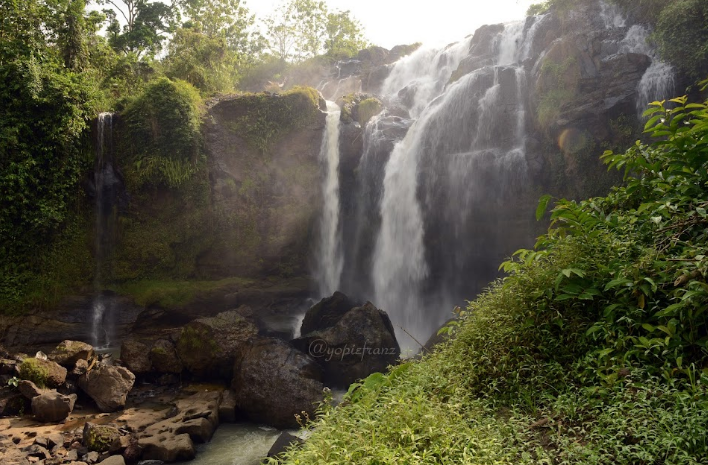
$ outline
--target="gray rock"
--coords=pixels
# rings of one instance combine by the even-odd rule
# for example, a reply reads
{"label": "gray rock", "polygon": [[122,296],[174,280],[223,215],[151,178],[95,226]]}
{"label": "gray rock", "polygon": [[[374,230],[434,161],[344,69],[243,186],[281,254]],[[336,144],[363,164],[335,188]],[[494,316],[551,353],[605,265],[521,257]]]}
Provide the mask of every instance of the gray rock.
{"label": "gray rock", "polygon": [[321,381],[321,369],[312,358],[298,351],[285,342],[276,339],[260,338],[251,342],[238,357],[234,365],[234,375],[231,385],[236,397],[238,407],[246,413],[251,420],[268,424],[280,428],[297,427],[298,423],[295,416],[306,412],[313,418],[317,402],[322,400],[323,385]]}
{"label": "gray rock", "polygon": [[300,446],[305,442],[300,438],[291,434],[287,432],[282,432],[275,442],[271,447],[267,454],[267,457],[275,457],[286,451],[289,448],[294,445]]}
{"label": "gray rock", "polygon": [[27,399],[32,400],[33,398],[38,396],[47,391],[40,388],[33,382],[29,380],[21,380],[18,384],[17,388]]}
{"label": "gray rock", "polygon": [[221,401],[219,407],[219,418],[220,422],[231,423],[236,422],[236,397],[233,391],[229,390],[225,390],[222,394]]}
{"label": "gray rock", "polygon": [[301,334],[304,335],[314,331],[322,330],[333,326],[348,312],[353,308],[357,306],[356,302],[351,299],[341,292],[335,292],[331,297],[325,298],[308,310],[303,320],[301,327]]}
{"label": "gray rock", "polygon": [[78,341],[64,340],[48,355],[49,359],[59,364],[68,368],[73,368],[78,361],[81,360],[89,361],[95,357],[95,353],[92,346],[83,342]]}
{"label": "gray rock", "polygon": [[147,460],[156,460],[169,463],[181,460],[192,460],[195,456],[195,451],[193,443],[189,435],[185,434],[174,436],[170,434],[159,435],[140,439],[139,443],[143,450],[143,458]]}
{"label": "gray rock", "polygon": [[139,341],[129,339],[123,341],[121,345],[120,358],[124,365],[134,374],[144,374],[150,372],[152,365],[150,359],[150,348],[145,344]]}
{"label": "gray rock", "polygon": [[319,331],[312,332],[292,341],[293,345],[300,350],[314,357],[323,369],[323,377],[325,384],[337,387],[347,388],[354,381],[365,378],[372,373],[385,371],[388,366],[396,363],[400,355],[400,349],[395,337],[394,329],[387,314],[367,302],[364,306],[351,309],[332,327]]}
{"label": "gray rock", "polygon": [[55,391],[49,391],[33,398],[31,402],[32,411],[36,419],[41,422],[55,423],[65,420],[72,411],[77,397],[75,394],[69,395],[63,395]]}
{"label": "gray rock", "polygon": [[125,462],[124,458],[120,455],[113,455],[100,462],[103,465],[125,465],[126,462]]}
{"label": "gray rock", "polygon": [[95,401],[99,409],[104,412],[111,412],[124,407],[129,392],[132,388],[135,381],[135,376],[127,368],[104,365],[100,365],[80,377],[78,381],[79,387]]}
{"label": "gray rock", "polygon": [[175,346],[171,341],[163,339],[158,339],[153,345],[150,351],[150,358],[152,362],[153,370],[158,373],[179,374],[183,371],[183,366],[177,354]]}
{"label": "gray rock", "polygon": [[248,340],[257,335],[258,331],[256,326],[249,322],[235,311],[222,312],[215,317],[197,319],[186,325],[179,337],[177,344],[177,353],[185,368],[194,375],[201,378],[231,378],[234,358],[238,350],[246,344]]}

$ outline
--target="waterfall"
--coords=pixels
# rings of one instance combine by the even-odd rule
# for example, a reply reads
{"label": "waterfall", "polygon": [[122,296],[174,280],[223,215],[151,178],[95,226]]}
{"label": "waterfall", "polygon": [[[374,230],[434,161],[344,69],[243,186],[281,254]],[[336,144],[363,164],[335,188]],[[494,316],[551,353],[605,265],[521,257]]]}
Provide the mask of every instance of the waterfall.
{"label": "waterfall", "polygon": [[320,153],[320,157],[325,169],[325,173],[322,183],[322,190],[324,201],[324,205],[320,221],[320,231],[316,273],[320,296],[325,297],[329,296],[339,289],[340,282],[343,266],[343,257],[339,219],[340,207],[339,184],[339,142],[340,108],[334,102],[328,101],[325,133],[322,142]]}
{"label": "waterfall", "polygon": [[[475,250],[463,243],[475,241],[474,233],[487,217],[487,209],[517,194],[525,182],[526,171],[525,148],[525,71],[520,64],[529,52],[528,41],[535,30],[533,26],[525,28],[523,23],[507,24],[493,43],[496,48],[495,65],[478,68],[450,85],[449,80],[470,47],[470,39],[438,51],[421,50],[398,62],[383,86],[388,100],[406,105],[415,121],[404,138],[396,144],[385,167],[380,208],[381,223],[373,255],[372,274],[375,303],[390,314],[402,347],[411,351],[430,336],[431,330],[448,318],[455,302],[460,302],[453,289],[460,288],[460,277],[482,261],[475,263]],[[437,240],[434,244],[427,241],[428,232],[434,229]],[[406,98],[412,89],[413,97]]]}
{"label": "waterfall", "polygon": [[675,89],[675,73],[673,67],[657,58],[655,50],[648,43],[648,39],[650,32],[645,26],[639,25],[635,25],[630,27],[620,46],[620,52],[627,53],[637,53],[644,54],[650,57],[653,62],[645,72],[637,88],[638,96],[636,104],[638,112],[641,114],[646,108],[648,104],[654,101],[670,98],[673,94]]}
{"label": "waterfall", "polygon": [[106,261],[110,256],[115,237],[115,214],[114,207],[116,194],[115,189],[117,181],[113,166],[113,113],[100,113],[97,118],[96,129],[96,155],[94,169],[95,214],[95,257],[94,298],[92,304],[91,333],[91,342],[94,347],[109,347],[112,342],[113,324],[112,301],[103,297],[102,288],[107,278],[105,273]]}

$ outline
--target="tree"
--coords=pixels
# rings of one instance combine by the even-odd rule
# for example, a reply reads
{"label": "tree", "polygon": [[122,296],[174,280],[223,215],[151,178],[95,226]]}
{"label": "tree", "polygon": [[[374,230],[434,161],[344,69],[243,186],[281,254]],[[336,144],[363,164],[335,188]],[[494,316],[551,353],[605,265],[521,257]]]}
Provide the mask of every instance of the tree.
{"label": "tree", "polygon": [[[103,4],[111,5],[113,9],[104,10],[110,23],[107,29],[109,37],[109,42],[114,49],[126,53],[134,53],[139,57],[146,52],[153,55],[159,53],[162,48],[163,41],[167,39],[167,34],[175,31],[179,18],[179,10],[174,6],[170,6],[160,2],[149,2],[145,0],[98,0]],[[121,26],[118,15],[123,18],[125,24]]]}
{"label": "tree", "polygon": [[324,48],[328,56],[339,58],[342,57],[350,57],[356,54],[360,50],[366,48],[368,44],[363,35],[362,27],[358,20],[351,17],[349,11],[335,11],[337,12],[327,14],[326,31],[326,36],[324,44]]}
{"label": "tree", "polygon": [[322,53],[325,34],[326,36],[327,9],[324,2],[312,0],[291,0],[278,6],[274,14],[264,19],[271,51],[283,61],[293,60],[298,61],[316,56]]}

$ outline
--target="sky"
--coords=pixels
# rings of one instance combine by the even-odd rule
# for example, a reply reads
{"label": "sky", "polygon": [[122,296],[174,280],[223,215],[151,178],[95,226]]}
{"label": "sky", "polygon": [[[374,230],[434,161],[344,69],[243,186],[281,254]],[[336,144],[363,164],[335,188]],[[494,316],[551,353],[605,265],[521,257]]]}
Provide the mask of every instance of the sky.
{"label": "sky", "polygon": [[[420,42],[426,45],[435,46],[445,45],[459,40],[474,32],[481,25],[507,22],[522,19],[529,5],[540,0],[325,0],[330,10],[348,10],[364,25],[366,38],[372,43],[389,49],[396,45]],[[244,0],[245,5],[260,18],[267,16],[282,0]]]}

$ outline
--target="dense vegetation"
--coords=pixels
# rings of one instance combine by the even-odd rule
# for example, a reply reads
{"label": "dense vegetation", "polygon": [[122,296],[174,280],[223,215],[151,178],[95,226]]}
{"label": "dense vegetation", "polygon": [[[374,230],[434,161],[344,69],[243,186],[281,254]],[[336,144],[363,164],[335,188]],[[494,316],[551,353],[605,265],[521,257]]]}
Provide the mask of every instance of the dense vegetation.
{"label": "dense vegetation", "polygon": [[[167,188],[198,210],[205,202],[206,177],[200,132],[203,97],[239,90],[240,86],[259,87],[295,67],[307,67],[306,59],[327,62],[351,55],[365,45],[361,25],[346,11],[330,11],[324,3],[311,0],[284,0],[275,14],[259,21],[237,0],[184,0],[173,2],[134,0],[100,0],[103,11],[88,11],[85,0],[15,0],[0,4],[0,180],[0,312],[16,312],[31,307],[53,304],[65,294],[91,284],[94,266],[90,257],[93,201],[87,194],[95,155],[91,123],[100,111],[119,110],[121,132],[116,148],[121,158],[122,175],[137,202],[147,189]],[[165,239],[154,242],[164,249]]]}
{"label": "dense vegetation", "polygon": [[[650,146],[638,143],[625,153],[606,152],[602,159],[612,167],[625,170],[625,184],[604,197],[575,202],[557,199],[548,233],[539,238],[534,250],[522,250],[502,265],[508,274],[460,313],[460,319],[444,329],[454,337],[419,362],[410,361],[352,386],[343,404],[334,409],[325,404],[305,446],[286,455],[283,463],[323,463],[610,464],[696,464],[708,462],[708,326],[705,312],[708,306],[706,235],[708,218],[708,103],[688,104],[685,97],[672,100],[677,108],[666,110],[664,102],[654,103],[647,113],[646,131],[656,139]],[[543,217],[550,198],[542,198],[536,216]]]}

